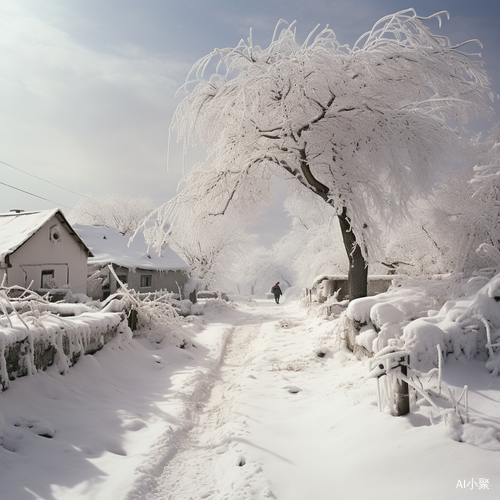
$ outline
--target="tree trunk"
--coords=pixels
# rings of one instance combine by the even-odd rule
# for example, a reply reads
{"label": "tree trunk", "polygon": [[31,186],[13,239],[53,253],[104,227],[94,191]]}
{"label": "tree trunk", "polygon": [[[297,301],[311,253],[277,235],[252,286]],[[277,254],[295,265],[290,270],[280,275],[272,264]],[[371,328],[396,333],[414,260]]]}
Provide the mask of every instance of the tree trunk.
{"label": "tree trunk", "polygon": [[[348,282],[349,288],[349,300],[367,296],[368,268],[367,263],[357,242],[348,217],[346,207],[343,207],[342,213],[338,216],[345,248],[348,256],[349,262]],[[329,198],[329,188],[313,176],[309,164],[305,146],[299,150],[301,171],[306,182],[300,181],[309,186],[311,191],[322,198],[326,202],[331,204],[335,207],[331,202]],[[285,166],[285,169],[297,177],[297,172],[282,163],[281,166]]]}
{"label": "tree trunk", "polygon": [[367,296],[368,268],[366,261],[362,254],[361,249],[357,243],[356,238],[352,230],[347,214],[345,206],[339,216],[339,221],[345,247],[349,261],[348,283],[349,289],[349,300]]}

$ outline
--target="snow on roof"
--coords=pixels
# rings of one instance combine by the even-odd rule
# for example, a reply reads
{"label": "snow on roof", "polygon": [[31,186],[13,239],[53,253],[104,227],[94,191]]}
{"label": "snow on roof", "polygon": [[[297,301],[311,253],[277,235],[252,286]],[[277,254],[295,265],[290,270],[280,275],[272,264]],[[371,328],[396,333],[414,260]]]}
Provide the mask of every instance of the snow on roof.
{"label": "snow on roof", "polygon": [[131,242],[129,234],[122,235],[116,228],[100,226],[92,226],[73,223],[73,227],[93,253],[94,257],[87,262],[104,265],[112,263],[124,267],[132,269],[169,270],[189,270],[189,267],[181,257],[167,245],[163,245],[161,256],[148,247],[141,229]]}
{"label": "snow on roof", "polygon": [[56,209],[33,212],[12,212],[0,214],[0,262],[4,261],[6,256],[12,253],[24,243],[32,236],[51,218],[60,210]]}
{"label": "snow on roof", "polygon": [[29,239],[48,221],[55,215],[66,228],[80,243],[86,247],[85,243],[81,239],[78,234],[74,233],[71,226],[67,221],[62,211],[58,208],[54,209],[30,212],[16,211],[0,214],[0,264],[4,263],[6,257],[16,250]]}

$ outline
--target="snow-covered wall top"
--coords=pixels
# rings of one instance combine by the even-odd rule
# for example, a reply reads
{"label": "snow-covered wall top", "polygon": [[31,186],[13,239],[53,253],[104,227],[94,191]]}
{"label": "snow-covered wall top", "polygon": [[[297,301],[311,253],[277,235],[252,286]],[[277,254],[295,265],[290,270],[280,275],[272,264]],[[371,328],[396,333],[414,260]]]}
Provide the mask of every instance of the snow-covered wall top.
{"label": "snow-covered wall top", "polygon": [[138,231],[135,237],[131,241],[129,234],[122,235],[116,228],[109,227],[74,224],[73,227],[93,253],[94,257],[89,258],[88,262],[105,265],[111,263],[124,267],[132,269],[171,270],[189,270],[189,266],[179,255],[166,245],[163,246],[160,256],[149,248],[145,240],[142,230]]}

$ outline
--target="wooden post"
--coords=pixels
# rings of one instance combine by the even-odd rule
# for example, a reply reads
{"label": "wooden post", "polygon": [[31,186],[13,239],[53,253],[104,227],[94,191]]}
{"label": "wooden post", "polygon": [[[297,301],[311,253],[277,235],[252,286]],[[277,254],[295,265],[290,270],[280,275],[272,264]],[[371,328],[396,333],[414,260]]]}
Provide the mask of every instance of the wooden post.
{"label": "wooden post", "polygon": [[137,330],[138,316],[137,310],[135,309],[131,309],[128,319],[128,324],[131,330],[133,331]]}
{"label": "wooden post", "polygon": [[[409,387],[407,382],[401,380],[394,375],[395,379],[394,386],[394,406],[392,412],[393,416],[402,416],[410,413]],[[407,377],[409,360],[409,356],[404,356],[400,359],[398,367],[394,370],[400,370],[401,374]]]}

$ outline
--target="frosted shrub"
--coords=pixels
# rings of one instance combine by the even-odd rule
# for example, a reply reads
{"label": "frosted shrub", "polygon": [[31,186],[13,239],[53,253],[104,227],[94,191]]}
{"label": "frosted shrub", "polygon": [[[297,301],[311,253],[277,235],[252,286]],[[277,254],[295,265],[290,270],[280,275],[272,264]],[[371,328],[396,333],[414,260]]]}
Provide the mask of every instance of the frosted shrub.
{"label": "frosted shrub", "polygon": [[[356,346],[365,348],[368,352],[376,354],[395,341],[409,353],[412,367],[427,371],[438,365],[439,359],[436,349],[438,345],[443,355],[466,359],[479,358],[486,362],[488,369],[496,374],[500,372],[499,368],[500,338],[500,273],[484,284],[484,280],[479,281],[484,285],[478,290],[477,278],[472,278],[473,284],[456,279],[434,281],[410,280],[407,285],[392,289],[386,293],[353,301],[349,305],[344,317],[338,323],[338,330],[351,343],[350,348],[354,350]],[[464,294],[472,289],[473,294]],[[447,297],[452,299],[445,301]]]}
{"label": "frosted shrub", "polygon": [[500,337],[500,275],[497,275],[473,296],[456,301],[447,302],[435,317],[424,318],[405,326],[403,338],[406,347],[414,359],[426,366],[437,365],[435,346],[439,344],[446,355],[451,355],[457,358],[463,357],[468,359],[478,356],[488,360],[487,367],[498,375],[498,352]]}
{"label": "frosted shrub", "polygon": [[149,294],[145,298],[141,298],[140,294],[134,290],[129,290],[125,284],[121,283],[113,268],[110,264],[108,267],[110,271],[121,286],[121,297],[116,300],[112,300],[107,304],[103,310],[113,311],[118,310],[125,310],[136,316],[137,320],[136,329],[136,336],[144,335],[150,341],[156,343],[160,343],[165,339],[171,343],[183,347],[191,342],[186,341],[187,332],[184,328],[186,324],[183,319],[177,312],[170,302],[172,293],[158,294]]}
{"label": "frosted shrub", "polygon": [[178,346],[185,345],[187,333],[184,329],[185,323],[183,319],[169,302],[167,296],[141,299],[138,293],[134,290],[129,290],[123,287],[121,291],[123,295],[121,299],[110,302],[103,310],[106,311],[127,310],[132,312],[129,314],[136,314],[137,322],[134,336],[144,336],[151,342],[156,343],[160,343],[165,340]]}

